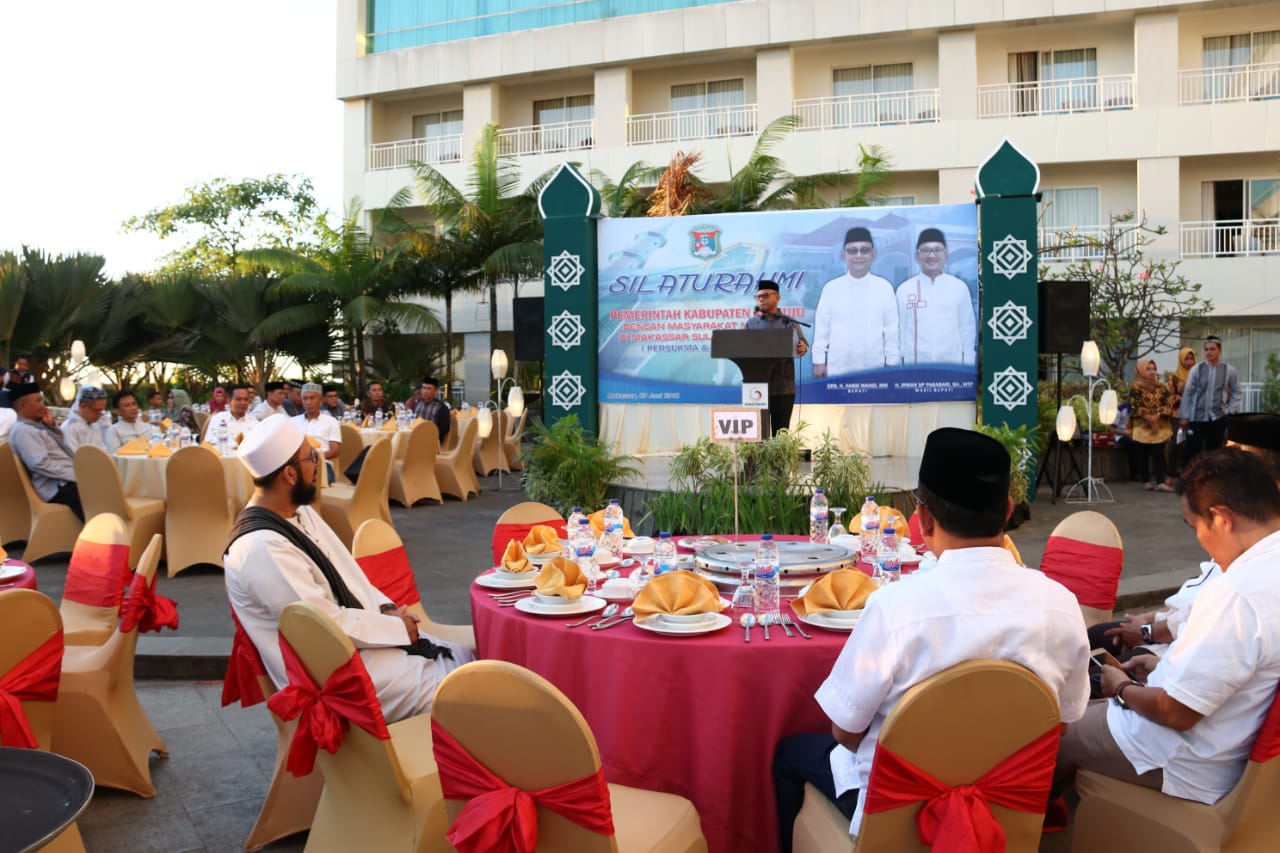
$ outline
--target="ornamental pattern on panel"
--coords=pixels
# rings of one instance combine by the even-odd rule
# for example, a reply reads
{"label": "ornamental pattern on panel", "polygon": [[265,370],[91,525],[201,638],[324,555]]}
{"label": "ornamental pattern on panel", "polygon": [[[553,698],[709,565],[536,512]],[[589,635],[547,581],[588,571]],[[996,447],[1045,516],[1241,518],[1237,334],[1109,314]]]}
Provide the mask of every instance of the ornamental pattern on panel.
{"label": "ornamental pattern on panel", "polygon": [[553,257],[547,269],[547,273],[553,286],[559,287],[566,292],[580,284],[582,277],[585,272],[580,256],[566,250]]}
{"label": "ornamental pattern on panel", "polygon": [[1003,305],[995,307],[988,324],[993,334],[994,339],[1012,346],[1015,342],[1026,339],[1028,331],[1033,324],[1025,305],[1020,305],[1010,300]]}
{"label": "ornamental pattern on panel", "polygon": [[988,255],[988,259],[995,274],[1002,275],[1010,280],[1027,272],[1029,263],[1034,258],[1027,246],[1027,241],[1015,238],[1010,233],[1003,238],[996,241]]}
{"label": "ornamental pattern on panel", "polygon": [[553,378],[547,393],[556,407],[566,410],[570,410],[580,405],[586,393],[581,376],[566,370]]}
{"label": "ornamental pattern on panel", "polygon": [[994,381],[990,389],[993,401],[997,405],[1012,411],[1026,404],[1029,397],[1036,391],[1035,386],[1030,383],[1026,373],[1010,366],[994,374]]}
{"label": "ornamental pattern on panel", "polygon": [[570,350],[580,345],[587,330],[581,320],[580,315],[574,314],[566,310],[553,317],[552,322],[547,331],[551,338],[553,345],[566,351]]}

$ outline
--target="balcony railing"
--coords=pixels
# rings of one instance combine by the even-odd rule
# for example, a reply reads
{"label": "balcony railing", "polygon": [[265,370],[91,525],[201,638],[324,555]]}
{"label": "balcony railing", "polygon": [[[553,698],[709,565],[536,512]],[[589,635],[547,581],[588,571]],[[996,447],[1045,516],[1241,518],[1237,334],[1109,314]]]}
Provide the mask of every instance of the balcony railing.
{"label": "balcony railing", "polygon": [[978,104],[979,118],[996,117],[1050,115],[1132,109],[1134,105],[1134,74],[985,85],[978,87]]}
{"label": "balcony railing", "polygon": [[[1088,226],[1044,227],[1039,230],[1039,247],[1042,260],[1050,261],[1101,260],[1109,254],[1105,242],[1112,237],[1106,224]],[[1120,231],[1117,242],[1119,254],[1123,255],[1137,247],[1138,229]]]}
{"label": "balcony railing", "polygon": [[1262,255],[1280,253],[1280,218],[1264,219],[1204,221],[1186,222],[1181,223],[1181,257],[1186,258],[1199,258]]}
{"label": "balcony railing", "polygon": [[368,171],[407,168],[413,160],[431,164],[456,162],[461,159],[461,135],[455,135],[427,138],[420,138],[381,143],[374,143],[369,146],[368,159]]}
{"label": "balcony railing", "polygon": [[805,99],[793,101],[793,112],[801,118],[801,130],[817,130],[939,121],[939,89],[923,89],[892,92]]}
{"label": "balcony railing", "polygon": [[1209,104],[1280,98],[1280,63],[1260,63],[1184,70],[1179,71],[1179,100],[1181,105]]}
{"label": "balcony railing", "polygon": [[758,126],[758,106],[754,104],[630,116],[627,120],[627,145],[634,145],[704,139],[756,134]]}
{"label": "balcony railing", "polygon": [[498,134],[499,154],[516,156],[594,148],[594,120],[587,119],[560,123],[501,129]]}

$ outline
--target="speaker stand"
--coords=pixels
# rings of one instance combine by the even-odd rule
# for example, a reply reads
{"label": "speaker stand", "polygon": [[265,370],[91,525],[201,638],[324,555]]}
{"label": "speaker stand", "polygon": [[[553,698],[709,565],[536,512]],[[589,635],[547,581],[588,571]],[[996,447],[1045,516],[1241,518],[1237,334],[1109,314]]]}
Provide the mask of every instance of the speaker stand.
{"label": "speaker stand", "polygon": [[[1062,465],[1063,446],[1065,445],[1068,465],[1068,477],[1074,478],[1070,481],[1084,479],[1085,475],[1079,464],[1073,449],[1073,442],[1060,442],[1056,435],[1052,435],[1050,443],[1041,459],[1040,470],[1036,485],[1037,490],[1042,483],[1048,481],[1051,486],[1051,504],[1056,504],[1056,500],[1061,496],[1061,487],[1064,481]],[[1054,457],[1052,467],[1047,464],[1051,455]]]}

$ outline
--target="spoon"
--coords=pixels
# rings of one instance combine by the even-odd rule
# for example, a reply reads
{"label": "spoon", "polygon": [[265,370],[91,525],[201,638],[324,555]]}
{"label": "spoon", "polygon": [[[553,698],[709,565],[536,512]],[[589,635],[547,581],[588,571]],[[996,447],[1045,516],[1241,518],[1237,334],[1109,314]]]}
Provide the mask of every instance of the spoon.
{"label": "spoon", "polygon": [[619,607],[617,603],[611,603],[600,613],[594,613],[581,620],[566,625],[570,628],[580,626],[594,619],[599,618],[602,622],[615,615],[618,611]]}
{"label": "spoon", "polygon": [[607,620],[603,620],[591,626],[592,630],[608,628],[629,620],[634,616],[634,608],[628,607],[615,618],[611,621]]}
{"label": "spoon", "polygon": [[756,617],[750,613],[745,613],[740,617],[739,622],[744,629],[744,642],[750,642],[750,634],[751,630],[757,623]]}
{"label": "spoon", "polygon": [[767,613],[758,619],[763,628],[764,638],[766,641],[770,641],[770,633],[769,628],[772,621],[772,615]]}

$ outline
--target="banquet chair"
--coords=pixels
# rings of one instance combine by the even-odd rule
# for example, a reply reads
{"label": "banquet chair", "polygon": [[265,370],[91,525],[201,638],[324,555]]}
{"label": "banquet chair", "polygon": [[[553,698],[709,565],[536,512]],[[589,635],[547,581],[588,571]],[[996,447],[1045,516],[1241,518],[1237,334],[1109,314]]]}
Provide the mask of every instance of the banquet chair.
{"label": "banquet chair", "polygon": [[31,512],[25,492],[15,466],[18,464],[8,443],[0,441],[0,546],[6,546],[12,543],[26,540],[30,531]]}
{"label": "banquet chair", "polygon": [[459,442],[460,434],[459,415],[456,409],[450,409],[450,429],[441,446],[442,452],[447,452],[456,448]]}
{"label": "banquet chair", "polygon": [[1040,569],[1045,575],[1067,587],[1076,596],[1086,625],[1094,625],[1111,620],[1123,563],[1123,542],[1117,528],[1105,515],[1092,511],[1080,511],[1067,516],[1052,531],[1044,549]]}
{"label": "banquet chair", "polygon": [[438,454],[435,464],[436,477],[442,493],[466,501],[470,495],[479,493],[479,486],[473,470],[473,454],[478,428],[477,420],[473,417],[467,419],[457,443],[452,450]]}
{"label": "banquet chair", "polygon": [[356,460],[364,446],[362,437],[358,428],[348,423],[341,423],[340,427],[341,433],[341,442],[339,454],[335,468],[335,482],[342,484],[352,484],[344,472]]}
{"label": "banquet chair", "polygon": [[130,549],[130,569],[134,567],[143,550],[155,535],[165,533],[165,500],[126,496],[120,474],[110,455],[101,448],[86,444],[75,451],[73,462],[85,516],[87,520],[104,513],[111,513],[121,518],[127,526]]}
{"label": "banquet chair", "polygon": [[371,518],[380,518],[390,523],[388,504],[388,486],[391,466],[392,442],[389,438],[379,440],[369,447],[356,486],[332,485],[322,489],[319,500],[321,516],[349,549],[353,541],[355,530],[365,521]]}
{"label": "banquet chair", "polygon": [[[1028,669],[1007,661],[977,660],[961,663],[933,675],[908,690],[886,718],[880,730],[867,790],[863,792],[867,805],[858,838],[849,838],[849,820],[815,787],[806,784],[804,803],[792,833],[795,853],[854,849],[858,853],[906,853],[931,849],[917,835],[916,817],[928,798],[907,797],[905,806],[887,800],[883,809],[871,804],[879,787],[881,795],[900,795],[885,763],[892,762],[895,756],[922,770],[948,790],[971,784],[981,789],[984,776],[1025,747],[1044,749],[1043,758],[1032,763],[1029,777],[1010,785],[1036,804],[1029,812],[998,805],[989,791],[985,794],[991,813],[1004,832],[1008,853],[1033,853],[1038,849],[1060,729],[1057,697]],[[1118,849],[1105,844],[1098,849]]]}
{"label": "banquet chair", "polygon": [[[126,631],[124,621],[102,646],[68,646],[63,660],[62,677],[55,713],[53,750],[85,765],[93,775],[96,785],[126,790],[145,798],[154,797],[156,790],[150,775],[149,757],[152,750],[166,756],[169,752],[139,702],[134,685],[134,660],[139,626],[136,622]],[[163,536],[156,534],[139,559],[135,578],[142,584],[153,584],[163,546]]]}
{"label": "banquet chair", "polygon": [[23,558],[25,562],[32,563],[46,556],[71,551],[83,524],[67,506],[44,501],[36,493],[24,464],[12,453],[11,448],[7,448],[28,506],[30,523]]}
{"label": "banquet chair", "polygon": [[228,499],[222,461],[202,447],[181,448],[168,460],[165,471],[167,503],[164,531],[167,545],[167,576],[173,577],[183,570],[199,564],[222,566],[222,556],[234,519]]}
{"label": "banquet chair", "polygon": [[[481,660],[456,669],[440,683],[431,712],[433,743],[451,824],[474,799],[509,786],[531,792],[593,777],[602,771],[595,738],[580,711],[549,681],[525,668],[500,660]],[[611,816],[613,834],[604,834],[578,824],[541,804],[537,806],[537,850],[581,853],[648,851],[679,853],[707,850],[697,811],[689,800],[672,794],[609,784],[601,809]],[[494,777],[488,784],[472,784],[453,768],[474,763],[481,765]],[[463,754],[450,759],[452,740]]]}
{"label": "banquet chair", "polygon": [[115,635],[124,588],[129,578],[127,529],[122,520],[113,514],[105,513],[93,518],[85,525],[75,543],[66,573],[60,610],[66,646],[101,646]]}
{"label": "banquet chair", "polygon": [[372,519],[363,523],[356,532],[352,548],[352,554],[369,580],[398,606],[405,606],[420,618],[420,628],[426,633],[443,640],[462,645],[475,652],[476,644],[474,630],[471,625],[452,625],[435,622],[425,611],[406,550],[394,527],[379,519]]}
{"label": "banquet chair", "polygon": [[[324,773],[325,782],[306,847],[307,853],[344,852],[355,850],[451,852],[444,838],[446,821],[439,781],[431,751],[429,719],[420,715],[386,726],[371,682],[362,665],[358,665],[359,678],[378,732],[374,734],[358,724],[349,724],[335,752],[318,750],[316,766]],[[280,637],[294,649],[307,678],[316,685],[325,685],[333,673],[359,656],[347,637],[315,605],[299,602],[288,605],[280,616]]]}
{"label": "banquet chair", "polygon": [[436,425],[428,421],[420,421],[411,428],[408,435],[400,438],[407,443],[406,451],[392,464],[388,498],[406,507],[411,507],[421,500],[430,499],[444,503],[435,474],[435,461],[439,452],[439,437]]}
{"label": "banquet chair", "polygon": [[491,549],[493,553],[493,565],[499,565],[508,542],[513,539],[521,542],[535,525],[551,525],[558,530],[563,539],[567,534],[564,530],[565,520],[553,507],[539,502],[525,501],[511,507],[501,514],[496,523],[491,539]]}
{"label": "banquet chair", "polygon": [[521,452],[521,441],[529,412],[526,408],[518,418],[513,418],[508,414],[506,422],[510,425],[507,433],[503,439],[503,449],[509,471],[523,470],[523,466],[519,459]]}
{"label": "banquet chair", "polygon": [[[491,428],[488,436],[478,439],[472,454],[472,460],[475,473],[480,476],[487,476],[496,471],[510,473],[510,469],[507,465],[503,446],[504,438],[503,432],[507,429],[507,420],[510,416],[505,413],[491,413]],[[503,423],[498,423],[500,416]]]}

